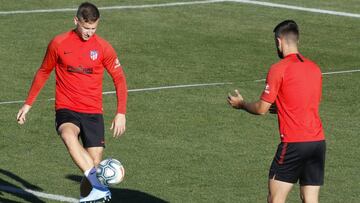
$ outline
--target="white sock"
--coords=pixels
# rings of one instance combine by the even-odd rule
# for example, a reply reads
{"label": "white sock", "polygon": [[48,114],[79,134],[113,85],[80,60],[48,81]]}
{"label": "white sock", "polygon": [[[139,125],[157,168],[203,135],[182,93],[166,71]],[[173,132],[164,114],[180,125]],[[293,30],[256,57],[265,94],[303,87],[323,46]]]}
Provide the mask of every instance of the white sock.
{"label": "white sock", "polygon": [[88,176],[92,168],[90,168],[84,172],[85,177],[89,177]]}

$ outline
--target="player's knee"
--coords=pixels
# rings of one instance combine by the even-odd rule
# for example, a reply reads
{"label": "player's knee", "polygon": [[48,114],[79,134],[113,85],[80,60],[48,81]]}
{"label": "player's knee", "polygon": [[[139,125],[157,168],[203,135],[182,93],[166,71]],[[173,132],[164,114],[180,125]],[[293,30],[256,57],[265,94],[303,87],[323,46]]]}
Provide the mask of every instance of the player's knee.
{"label": "player's knee", "polygon": [[319,191],[320,187],[314,186],[307,186],[305,187],[301,187],[300,194],[300,198],[302,201],[302,203],[318,203],[319,201]]}
{"label": "player's knee", "polygon": [[101,161],[100,158],[94,158],[93,161],[95,166],[97,167]]}
{"label": "player's knee", "polygon": [[77,139],[79,134],[80,130],[78,127],[73,124],[68,123],[64,123],[59,127],[58,132],[62,139]]}
{"label": "player's knee", "polygon": [[303,203],[318,203],[318,198],[316,197],[308,196],[308,197],[302,194],[300,194],[300,198],[302,202]]}
{"label": "player's knee", "polygon": [[268,197],[267,199],[268,203],[285,203],[286,199],[287,198],[280,195],[275,195],[270,193],[269,192]]}
{"label": "player's knee", "polygon": [[63,142],[66,144],[73,142],[75,140],[77,140],[77,136],[74,132],[66,130],[64,130],[60,132],[60,136]]}

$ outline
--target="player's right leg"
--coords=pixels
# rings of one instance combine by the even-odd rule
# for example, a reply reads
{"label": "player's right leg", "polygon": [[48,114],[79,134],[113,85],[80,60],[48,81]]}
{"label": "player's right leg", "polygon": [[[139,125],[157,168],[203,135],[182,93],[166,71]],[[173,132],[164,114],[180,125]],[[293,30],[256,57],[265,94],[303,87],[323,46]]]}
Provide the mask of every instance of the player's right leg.
{"label": "player's right leg", "polygon": [[78,135],[80,131],[79,127],[72,123],[63,123],[58,129],[58,131],[70,155],[74,162],[83,172],[94,167],[94,164],[92,159],[86,150],[83,148],[78,139]]}
{"label": "player's right leg", "polygon": [[325,158],[326,150],[326,145],[325,141],[319,141],[315,142],[311,142],[305,143],[303,147],[309,154],[305,161],[305,165],[299,180],[300,184],[300,197],[303,203],[318,203],[319,201],[320,186],[323,185],[324,181]]}
{"label": "player's right leg", "polygon": [[84,127],[82,127],[80,131],[80,126],[83,126],[81,118],[86,114],[79,113],[66,109],[56,110],[56,128],[63,141],[67,148],[70,155],[74,162],[84,173],[84,174],[93,187],[89,195],[83,198],[81,198],[80,202],[89,202],[101,200],[106,200],[110,198],[111,194],[108,188],[102,185],[99,181],[96,176],[96,169],[94,166],[94,161],[90,155],[80,143],[79,138],[79,133],[83,134]]}
{"label": "player's right leg", "polygon": [[92,188],[91,192],[85,197],[81,198],[79,202],[90,202],[100,200],[107,200],[111,198],[111,194],[107,187],[103,186],[98,180],[96,176],[96,170],[92,159],[88,152],[85,150],[79,142],[77,136],[79,133],[78,127],[71,123],[63,123],[59,128],[59,132],[62,138],[62,139],[66,146],[70,155],[75,163],[84,173],[86,177],[91,184]]}

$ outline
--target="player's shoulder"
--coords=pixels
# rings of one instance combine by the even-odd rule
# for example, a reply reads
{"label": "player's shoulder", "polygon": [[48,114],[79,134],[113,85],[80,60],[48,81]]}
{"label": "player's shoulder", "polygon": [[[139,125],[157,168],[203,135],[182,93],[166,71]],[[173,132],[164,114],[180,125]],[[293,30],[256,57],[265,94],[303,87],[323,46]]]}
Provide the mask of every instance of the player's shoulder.
{"label": "player's shoulder", "polygon": [[287,59],[286,57],[283,59],[282,59],[276,63],[272,64],[269,69],[268,74],[268,76],[274,77],[282,77],[284,74],[287,68],[291,63],[291,62],[288,57]]}
{"label": "player's shoulder", "polygon": [[95,33],[94,37],[97,42],[98,42],[101,47],[105,48],[112,47],[112,46],[107,40],[96,34]]}
{"label": "player's shoulder", "polygon": [[303,57],[303,60],[306,62],[315,66],[318,66],[318,64],[314,61],[306,57]]}
{"label": "player's shoulder", "polygon": [[116,52],[112,45],[106,40],[98,35],[96,34],[95,33],[94,38],[95,42],[96,40],[97,46],[102,53],[104,54],[105,58],[108,56],[112,56],[116,55]]}
{"label": "player's shoulder", "polygon": [[302,59],[305,62],[304,66],[305,65],[310,68],[311,68],[311,70],[316,72],[320,74],[321,74],[321,69],[319,65],[314,61],[308,58],[301,55]]}
{"label": "player's shoulder", "polygon": [[73,31],[66,31],[68,32],[64,32],[60,34],[59,34],[52,38],[54,39],[50,40],[53,42],[60,43],[69,37],[70,37]]}
{"label": "player's shoulder", "polygon": [[50,47],[57,47],[64,41],[72,35],[73,34],[72,32],[74,31],[69,31],[59,34],[52,38],[49,44]]}
{"label": "player's shoulder", "polygon": [[271,65],[269,71],[275,72],[273,71],[277,72],[282,70],[286,68],[285,67],[289,64],[288,60],[284,59],[281,60]]}

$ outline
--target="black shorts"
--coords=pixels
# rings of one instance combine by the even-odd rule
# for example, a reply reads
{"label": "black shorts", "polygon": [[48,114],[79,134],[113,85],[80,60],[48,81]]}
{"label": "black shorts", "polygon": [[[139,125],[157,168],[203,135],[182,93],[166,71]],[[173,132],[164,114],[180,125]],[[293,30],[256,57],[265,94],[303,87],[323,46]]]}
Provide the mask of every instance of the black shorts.
{"label": "black shorts", "polygon": [[60,109],[56,111],[56,117],[55,124],[57,133],[59,128],[63,123],[72,123],[79,127],[80,131],[79,135],[83,144],[84,148],[95,147],[105,147],[104,130],[104,123],[102,114],[93,114],[81,113],[73,111],[66,109]]}
{"label": "black shorts", "polygon": [[317,142],[287,143],[280,143],[270,168],[269,175],[269,179],[273,179],[285,182],[292,183],[296,183],[299,179],[299,184],[302,186],[309,185],[313,185],[317,186],[323,185],[324,181],[324,173],[325,159],[326,145],[325,141],[315,141]]}

